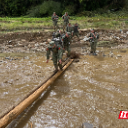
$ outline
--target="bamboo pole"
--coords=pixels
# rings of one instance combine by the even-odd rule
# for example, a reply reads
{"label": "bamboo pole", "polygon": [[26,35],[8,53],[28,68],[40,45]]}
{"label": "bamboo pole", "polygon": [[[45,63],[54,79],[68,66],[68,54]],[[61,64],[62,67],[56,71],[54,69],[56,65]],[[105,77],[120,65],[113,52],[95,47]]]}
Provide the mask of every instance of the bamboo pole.
{"label": "bamboo pole", "polygon": [[43,91],[57,79],[70,65],[73,61],[73,59],[72,59],[64,66],[62,72],[61,70],[59,71],[51,78],[45,83],[37,90],[31,95],[23,101],[12,110],[2,118],[0,120],[0,128],[4,128],[13,120],[19,115],[30,105],[41,95]]}

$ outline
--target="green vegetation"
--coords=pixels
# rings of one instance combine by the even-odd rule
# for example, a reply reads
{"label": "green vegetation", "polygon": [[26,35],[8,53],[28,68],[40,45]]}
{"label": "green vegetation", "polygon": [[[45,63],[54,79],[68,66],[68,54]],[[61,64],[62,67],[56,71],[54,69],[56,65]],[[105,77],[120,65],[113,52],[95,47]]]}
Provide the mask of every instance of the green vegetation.
{"label": "green vegetation", "polygon": [[54,11],[58,13],[56,14],[60,16],[66,11],[68,11],[69,15],[74,15],[79,14],[87,16],[93,15],[93,12],[91,11],[95,11],[100,13],[104,13],[109,10],[109,11],[113,12],[112,11],[122,10],[123,8],[127,9],[128,7],[128,1],[126,0],[0,0],[0,16],[5,17],[5,16],[14,17],[26,16],[26,15],[30,17],[42,17],[51,16]]}
{"label": "green vegetation", "polygon": [[128,1],[126,0],[119,0],[121,1],[115,0],[73,0],[69,1],[59,0],[3,0],[5,1],[0,0],[0,32],[21,31],[30,31],[43,30],[48,27],[50,31],[52,27],[51,15],[52,15],[54,11],[59,16],[60,16],[58,24],[59,24],[60,28],[62,28],[62,26],[63,22],[61,17],[66,11],[71,16],[70,20],[71,24],[78,23],[81,29],[92,28],[96,28],[117,29],[122,29],[127,28],[128,24],[128,20],[127,22],[128,16]]}
{"label": "green vegetation", "polygon": [[[118,12],[118,14],[114,13],[104,14],[101,15],[97,14],[96,13],[94,17],[80,16],[82,17],[75,16],[71,16],[70,20],[71,24],[73,24],[78,23],[81,29],[95,28],[108,29],[124,29],[128,27],[128,14],[122,15],[121,16],[122,12]],[[32,31],[39,30],[43,31],[46,28],[50,30],[52,30],[52,22],[51,17],[39,18],[26,18],[22,17],[18,18],[11,18],[8,17],[4,18],[0,18],[0,32],[4,32],[19,31]],[[58,23],[61,29],[62,29],[63,20],[60,16]]]}

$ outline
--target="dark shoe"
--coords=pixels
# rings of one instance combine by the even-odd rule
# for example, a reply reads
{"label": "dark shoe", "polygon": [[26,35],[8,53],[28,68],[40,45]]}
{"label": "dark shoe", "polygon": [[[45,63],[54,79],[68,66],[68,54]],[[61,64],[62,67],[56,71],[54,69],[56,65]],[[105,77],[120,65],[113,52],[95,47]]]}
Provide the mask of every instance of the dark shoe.
{"label": "dark shoe", "polygon": [[95,56],[97,56],[97,54],[95,53],[92,54]]}
{"label": "dark shoe", "polygon": [[65,62],[64,58],[63,60],[62,58],[62,62]]}
{"label": "dark shoe", "polygon": [[60,68],[61,71],[63,71],[63,68]]}
{"label": "dark shoe", "polygon": [[53,73],[57,73],[58,71],[58,69],[57,69],[53,71]]}

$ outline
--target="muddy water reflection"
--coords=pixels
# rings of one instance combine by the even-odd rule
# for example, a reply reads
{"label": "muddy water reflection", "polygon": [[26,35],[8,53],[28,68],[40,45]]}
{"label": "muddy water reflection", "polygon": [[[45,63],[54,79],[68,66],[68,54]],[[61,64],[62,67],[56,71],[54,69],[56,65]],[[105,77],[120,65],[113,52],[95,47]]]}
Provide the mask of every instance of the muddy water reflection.
{"label": "muddy water reflection", "polygon": [[[76,128],[80,127],[83,122],[87,122],[92,123],[94,127],[113,128],[117,128],[128,127],[128,120],[118,120],[119,112],[121,110],[128,110],[128,102],[127,98],[128,94],[128,57],[127,53],[120,53],[121,57],[114,56],[113,58],[109,57],[96,56],[98,57],[90,56],[82,56],[79,63],[73,63],[69,68],[52,86],[48,88],[46,92],[42,94],[42,96],[37,100],[36,104],[30,107],[16,120],[14,124],[12,123],[8,128],[12,127],[15,128],[28,128],[32,126],[34,128]],[[31,66],[24,66],[24,63],[17,64],[19,68],[16,69],[24,68],[22,71],[18,70],[16,74],[22,74],[21,81],[18,82],[23,84],[15,84],[10,85],[9,83],[5,83],[6,80],[1,79],[4,84],[1,84],[1,92],[2,96],[0,100],[2,104],[6,103],[5,101],[10,101],[9,95],[11,97],[11,101],[20,98],[21,94],[26,94],[28,90],[37,85],[38,81],[40,82],[43,78],[49,74],[51,69],[52,64],[45,65],[45,58],[39,55],[38,58],[32,57],[33,65],[37,65],[31,70],[30,69]],[[26,70],[31,71],[29,75],[24,76],[21,72]],[[40,75],[36,78],[32,73],[37,73],[41,71]],[[13,78],[8,76],[9,80]],[[0,107],[2,108],[5,106],[3,105]],[[19,66],[21,64],[22,67]],[[116,56],[116,50],[115,53]]]}

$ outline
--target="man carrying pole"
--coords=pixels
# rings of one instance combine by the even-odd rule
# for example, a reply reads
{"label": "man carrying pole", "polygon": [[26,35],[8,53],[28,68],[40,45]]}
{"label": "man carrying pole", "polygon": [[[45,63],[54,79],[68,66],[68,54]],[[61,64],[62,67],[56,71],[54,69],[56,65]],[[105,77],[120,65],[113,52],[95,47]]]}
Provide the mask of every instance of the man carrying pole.
{"label": "man carrying pole", "polygon": [[55,69],[54,73],[55,71],[55,74],[58,70],[58,65],[61,71],[62,69],[62,55],[63,51],[62,46],[57,42],[61,41],[59,39],[57,40],[56,38],[55,40],[50,42],[48,48],[45,50],[47,50],[46,57],[47,55],[47,59],[46,63],[50,62],[49,61],[50,50],[52,50],[52,54],[53,52],[52,57],[52,58]]}

